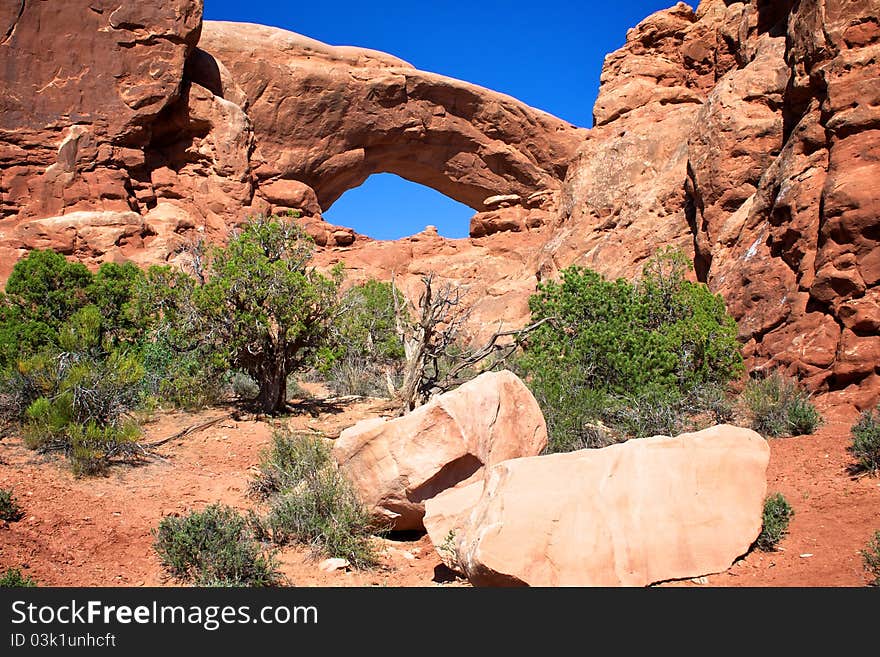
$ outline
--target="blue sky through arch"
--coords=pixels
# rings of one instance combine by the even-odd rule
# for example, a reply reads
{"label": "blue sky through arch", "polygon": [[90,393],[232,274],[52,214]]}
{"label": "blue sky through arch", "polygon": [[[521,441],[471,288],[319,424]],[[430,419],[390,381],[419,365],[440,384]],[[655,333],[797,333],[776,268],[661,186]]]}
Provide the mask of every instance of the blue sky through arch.
{"label": "blue sky through arch", "polygon": [[435,225],[442,236],[450,238],[468,237],[470,217],[476,212],[468,206],[453,200],[430,188],[404,179],[389,173],[373,174],[359,187],[347,191],[323,215],[328,222],[349,227],[362,234],[375,239],[392,240],[418,233],[428,225]]}

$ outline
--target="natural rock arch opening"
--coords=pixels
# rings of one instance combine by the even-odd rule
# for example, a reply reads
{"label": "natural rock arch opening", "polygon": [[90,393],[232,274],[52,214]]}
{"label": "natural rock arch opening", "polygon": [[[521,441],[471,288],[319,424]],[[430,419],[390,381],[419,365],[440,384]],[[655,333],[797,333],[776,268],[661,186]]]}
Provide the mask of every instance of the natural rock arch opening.
{"label": "natural rock arch opening", "polygon": [[310,188],[322,213],[344,193],[363,184],[372,174],[391,173],[432,189],[479,212],[496,208],[485,200],[505,196],[509,205],[551,210],[570,161],[586,132],[568,123],[507,96],[465,82],[418,70],[391,55],[359,48],[330,46],[291,32],[257,25],[207,21],[203,26],[199,49],[191,60],[189,74],[195,82],[241,105],[252,124],[256,147],[250,159],[260,196],[273,205],[285,206],[272,195],[293,180]]}
{"label": "natural rock arch opening", "polygon": [[435,226],[440,236],[453,239],[467,237],[473,209],[440,193],[432,188],[410,181],[391,173],[373,174],[361,185],[347,191],[324,211],[324,219],[330,223],[351,228],[359,234],[378,240],[395,240],[424,231],[429,226]]}

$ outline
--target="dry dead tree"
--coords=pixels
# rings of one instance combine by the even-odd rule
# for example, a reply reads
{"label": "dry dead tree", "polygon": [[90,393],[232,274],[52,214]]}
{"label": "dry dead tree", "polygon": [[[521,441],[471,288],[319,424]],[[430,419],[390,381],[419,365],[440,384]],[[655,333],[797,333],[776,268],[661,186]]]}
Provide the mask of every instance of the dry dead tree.
{"label": "dry dead tree", "polygon": [[[420,279],[424,287],[417,304],[405,304],[392,279],[392,291],[395,304],[396,331],[404,346],[405,362],[403,382],[399,390],[395,390],[389,375],[388,380],[389,391],[400,414],[404,414],[425,403],[433,396],[447,391],[465,382],[474,376],[473,370],[490,371],[506,362],[517,351],[523,337],[551,319],[546,318],[522,329],[502,331],[502,323],[486,343],[473,351],[461,350],[458,338],[471,310],[462,308],[460,290],[447,283],[437,291],[434,287],[435,273],[431,272]],[[499,344],[504,337],[513,339]]]}

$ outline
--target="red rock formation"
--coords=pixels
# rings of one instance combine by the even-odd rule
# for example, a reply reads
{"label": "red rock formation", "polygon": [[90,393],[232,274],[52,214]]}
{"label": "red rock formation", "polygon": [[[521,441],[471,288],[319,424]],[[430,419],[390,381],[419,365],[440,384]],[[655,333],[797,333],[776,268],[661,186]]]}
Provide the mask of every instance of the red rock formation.
{"label": "red rock formation", "polygon": [[[752,366],[781,365],[817,389],[848,389],[859,406],[874,402],[880,392],[880,239],[876,185],[880,168],[880,0],[704,0],[694,12],[685,3],[652,15],[628,32],[625,46],[606,57],[592,131],[581,130],[501,94],[413,68],[390,55],[356,48],[332,47],[276,28],[202,21],[199,0],[168,0],[148,5],[130,0],[51,3],[23,0],[0,7],[0,280],[28,248],[52,247],[92,265],[108,259],[167,260],[195,233],[217,240],[250,213],[297,210],[319,246],[318,263],[345,261],[352,279],[395,276],[404,289],[416,293],[420,274],[430,270],[463,291],[475,337],[527,320],[527,299],[539,281],[576,262],[611,276],[634,276],[660,245],[677,244],[694,257],[697,276],[726,298]],[[342,193],[380,170],[426,184],[475,208],[470,240],[444,240],[429,230],[396,243],[377,243],[323,221],[321,213]]]}
{"label": "red rock formation", "polygon": [[740,334],[752,367],[781,365],[816,389],[852,387],[852,399],[862,406],[875,402],[880,394],[880,342],[876,284],[880,260],[878,197],[873,184],[880,173],[878,59],[880,2],[810,1],[798,3],[728,2],[705,0],[694,13],[684,3],[650,17],[628,33],[626,46],[607,57],[595,113],[596,125],[569,170],[563,190],[559,225],[545,247],[543,270],[550,273],[576,261],[611,275],[635,275],[642,260],[663,244],[679,244],[694,254],[697,275],[725,298],[740,327]]}
{"label": "red rock formation", "polygon": [[548,244],[545,270],[549,273],[575,262],[598,270],[610,276],[632,276],[639,273],[643,261],[655,252],[659,244],[674,244],[692,253],[692,234],[688,221],[683,186],[687,169],[687,137],[713,79],[713,62],[708,63],[709,74],[699,74],[693,58],[712,57],[715,44],[687,40],[698,19],[687,5],[680,3],[673,8],[653,15],[628,32],[626,46],[606,57],[594,112],[595,126],[569,169],[563,190],[557,237]]}
{"label": "red rock formation", "polygon": [[[35,244],[17,241],[9,232],[11,218],[18,227],[18,236],[27,234],[23,221],[55,216],[71,211],[104,211],[128,213],[139,209],[132,172],[145,168],[146,150],[160,116],[180,99],[184,62],[197,43],[201,27],[201,3],[194,0],[171,0],[161,3],[105,1],[50,3],[31,0],[4,3],[0,15],[0,53],[4,73],[0,82],[0,211],[3,265],[1,273],[6,274],[22,248],[32,248]],[[34,228],[32,232],[51,231],[51,223]]]}
{"label": "red rock formation", "polygon": [[880,51],[880,2],[800,1],[790,14],[780,3],[749,5],[749,25],[755,24],[747,61],[724,77],[713,90],[696,123],[690,139],[690,190],[696,202],[697,250],[706,264],[708,284],[725,296],[753,362],[779,363],[817,388],[862,386],[861,403],[870,403],[880,388],[880,337],[872,313],[876,315],[877,282],[880,277],[880,204],[874,183],[880,176],[880,95],[877,56]]}
{"label": "red rock formation", "polygon": [[496,195],[516,194],[523,198],[540,191],[557,189],[583,132],[558,119],[504,95],[440,75],[423,72],[387,54],[357,48],[333,47],[281,29],[245,24],[206,21],[200,46],[223,62],[248,98],[248,113],[254,123],[258,145],[254,161],[259,181],[298,180],[312,186],[324,211],[344,192],[361,184],[372,173],[389,172],[433,188],[480,211],[486,198]]}

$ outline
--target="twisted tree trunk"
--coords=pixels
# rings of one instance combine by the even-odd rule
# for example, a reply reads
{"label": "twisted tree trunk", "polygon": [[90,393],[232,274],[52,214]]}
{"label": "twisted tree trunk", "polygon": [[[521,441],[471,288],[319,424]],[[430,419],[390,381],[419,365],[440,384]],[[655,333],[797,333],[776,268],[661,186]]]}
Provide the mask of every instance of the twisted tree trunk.
{"label": "twisted tree trunk", "polygon": [[287,399],[287,373],[281,363],[266,363],[256,377],[259,388],[259,394],[255,402],[263,413],[274,415],[285,411]]}

